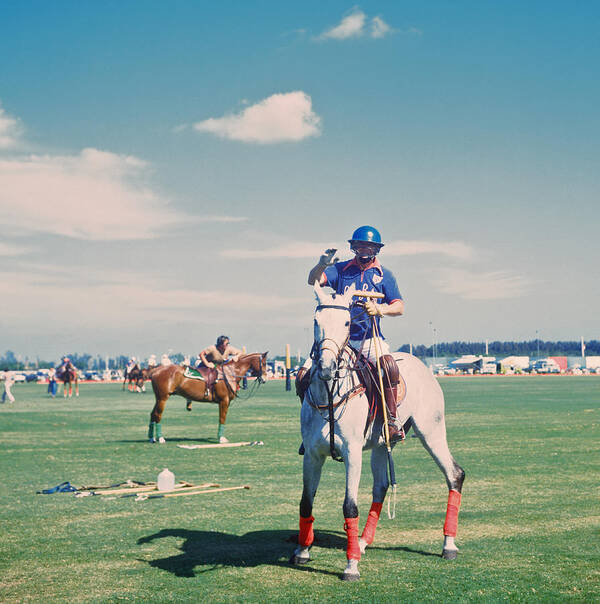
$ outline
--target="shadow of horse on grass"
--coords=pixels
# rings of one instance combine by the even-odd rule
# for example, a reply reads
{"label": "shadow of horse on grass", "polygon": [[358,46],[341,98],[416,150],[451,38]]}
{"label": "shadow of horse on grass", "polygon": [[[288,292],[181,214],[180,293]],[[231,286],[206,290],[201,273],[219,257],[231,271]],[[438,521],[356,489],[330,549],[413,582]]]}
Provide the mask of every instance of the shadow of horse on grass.
{"label": "shadow of horse on grass", "polygon": [[[153,567],[169,572],[179,577],[191,577],[225,567],[252,568],[264,565],[292,568],[298,571],[311,572],[340,577],[338,572],[304,566],[289,566],[289,543],[297,543],[297,532],[283,530],[271,530],[255,531],[240,535],[218,532],[181,529],[164,529],[156,533],[140,538],[137,543],[141,545],[165,538],[175,538],[183,541],[180,547],[181,553],[173,556],[151,560],[138,559]],[[346,534],[323,531],[315,531],[315,546],[328,549],[344,550],[346,546]],[[404,547],[380,548],[376,547],[372,549],[388,549],[427,556],[441,557],[441,555]],[[195,571],[196,566],[206,567]]]}
{"label": "shadow of horse on grass", "polygon": [[[136,542],[140,545],[152,542],[157,539],[174,538],[184,540],[180,546],[181,554],[153,560],[140,560],[155,568],[159,568],[180,577],[193,577],[197,574],[208,572],[224,567],[250,568],[265,565],[289,567],[289,543],[297,543],[297,533],[285,530],[277,530],[255,531],[240,535],[218,532],[181,529],[164,529],[156,533],[141,538]],[[315,545],[324,548],[344,550],[346,541],[345,535],[334,533],[315,531]],[[340,573],[307,567],[294,569],[336,576]],[[197,571],[193,570],[198,566],[205,567]]]}

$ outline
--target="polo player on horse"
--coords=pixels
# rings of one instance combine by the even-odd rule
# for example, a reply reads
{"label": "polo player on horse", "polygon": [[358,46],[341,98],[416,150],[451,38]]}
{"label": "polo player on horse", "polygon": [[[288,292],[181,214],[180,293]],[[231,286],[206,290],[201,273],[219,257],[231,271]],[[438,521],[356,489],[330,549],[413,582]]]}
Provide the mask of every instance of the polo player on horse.
{"label": "polo player on horse", "polygon": [[226,362],[230,359],[235,361],[242,353],[242,351],[230,345],[230,340],[226,335],[222,335],[217,338],[216,344],[208,347],[198,354],[199,362],[196,363],[196,367],[205,366],[203,367],[213,368]]}
{"label": "polo player on horse", "polygon": [[[371,226],[365,225],[356,229],[348,241],[355,258],[341,263],[334,257],[337,250],[328,248],[308,274],[308,284],[313,285],[316,281],[321,285],[327,285],[334,289],[337,294],[344,294],[353,283],[358,291],[383,293],[383,298],[376,299],[370,298],[363,305],[353,305],[351,309],[350,346],[372,363],[376,364],[376,352],[373,329],[373,316],[379,335],[379,347],[380,361],[384,375],[384,390],[390,440],[395,442],[404,438],[402,426],[397,420],[397,387],[399,380],[398,366],[394,360],[380,330],[380,318],[384,316],[401,316],[404,312],[404,303],[395,278],[390,270],[382,266],[376,257],[383,245],[379,231]],[[312,362],[310,358],[299,371],[296,380],[296,390],[302,401],[308,384],[308,371]]]}

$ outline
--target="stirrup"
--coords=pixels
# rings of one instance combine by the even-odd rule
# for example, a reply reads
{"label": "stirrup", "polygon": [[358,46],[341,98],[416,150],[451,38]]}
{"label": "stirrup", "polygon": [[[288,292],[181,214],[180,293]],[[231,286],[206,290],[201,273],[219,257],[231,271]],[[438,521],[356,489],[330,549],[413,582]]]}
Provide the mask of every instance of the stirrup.
{"label": "stirrup", "polygon": [[388,428],[390,443],[394,443],[399,442],[405,440],[405,434],[403,426],[398,427],[398,425],[394,422],[388,422]]}

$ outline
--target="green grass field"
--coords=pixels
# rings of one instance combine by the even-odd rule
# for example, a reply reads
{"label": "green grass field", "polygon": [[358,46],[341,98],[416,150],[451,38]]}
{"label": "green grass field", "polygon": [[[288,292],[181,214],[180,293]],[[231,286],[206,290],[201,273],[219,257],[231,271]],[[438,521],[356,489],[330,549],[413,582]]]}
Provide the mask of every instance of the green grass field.
{"label": "green grass field", "polygon": [[[296,454],[299,443],[299,404],[282,382],[270,382],[248,401],[235,402],[228,417],[227,436],[231,441],[264,440],[264,447],[188,450],[175,445],[216,441],[217,407],[199,403],[188,413],[183,398],[170,398],[163,419],[165,445],[150,445],[145,439],[153,395],[122,392],[119,385],[82,385],[79,399],[48,399],[43,385],[15,385],[16,404],[1,404],[0,601],[5,602],[151,602],[491,602],[594,602],[600,599],[600,377],[451,378],[440,381],[446,396],[447,422],[451,451],[467,472],[457,542],[462,551],[455,562],[440,558],[447,491],[442,475],[417,439],[409,438],[394,451],[399,488],[396,520],[382,516],[375,542],[360,562],[361,581],[347,584],[339,579],[346,562],[343,523],[344,470],[342,464],[327,461],[314,509],[316,537],[312,561],[305,567],[291,567],[286,563],[294,548],[301,484],[301,458]],[[250,484],[251,490],[139,501],[132,498],[76,497],[72,494],[39,495],[35,492],[67,480],[76,485],[107,485],[131,479],[150,482],[164,466],[187,482],[219,482],[223,487]],[[370,504],[371,476],[366,452],[359,498],[362,525]]]}

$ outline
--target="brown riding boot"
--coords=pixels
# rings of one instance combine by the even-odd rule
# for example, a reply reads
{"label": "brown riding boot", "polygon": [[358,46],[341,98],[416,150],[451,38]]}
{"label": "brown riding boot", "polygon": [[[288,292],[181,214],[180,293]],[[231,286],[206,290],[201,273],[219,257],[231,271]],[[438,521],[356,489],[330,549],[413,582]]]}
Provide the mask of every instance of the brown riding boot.
{"label": "brown riding boot", "polygon": [[400,378],[397,363],[391,355],[384,355],[380,358],[380,362],[383,375],[384,392],[388,421],[388,429],[390,442],[396,442],[404,440],[405,436],[403,428],[397,421],[397,388]]}

